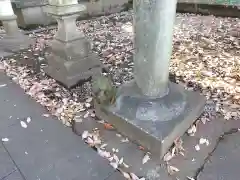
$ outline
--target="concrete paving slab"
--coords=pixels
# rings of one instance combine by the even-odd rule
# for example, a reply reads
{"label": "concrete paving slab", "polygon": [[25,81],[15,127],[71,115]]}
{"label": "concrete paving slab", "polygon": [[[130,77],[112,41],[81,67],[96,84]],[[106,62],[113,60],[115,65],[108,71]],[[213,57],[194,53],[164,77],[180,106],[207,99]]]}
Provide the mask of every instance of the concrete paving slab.
{"label": "concrete paving slab", "polygon": [[163,166],[159,166],[159,158],[157,157],[153,157],[151,154],[151,160],[144,164],[143,165],[142,160],[146,153],[145,150],[141,150],[139,146],[136,144],[130,141],[126,142],[122,142],[122,140],[126,140],[125,136],[120,134],[115,130],[117,129],[108,130],[104,128],[103,124],[99,123],[95,120],[89,117],[88,119],[85,119],[81,122],[76,122],[74,126],[75,134],[76,132],[79,136],[80,135],[86,130],[90,132],[97,127],[100,131],[100,135],[102,139],[103,142],[107,144],[106,149],[106,151],[110,152],[114,149],[119,151],[114,153],[120,158],[121,158],[123,157],[124,163],[128,165],[130,167],[123,169],[127,172],[134,172],[137,176],[142,177],[146,177],[146,179],[153,180],[158,180],[160,175],[161,179],[168,180],[172,179],[168,176],[166,168]]}
{"label": "concrete paving slab", "polygon": [[240,153],[240,132],[238,132],[233,134],[225,136],[225,137],[220,143],[210,159],[205,166],[202,172],[198,175],[198,180],[238,180],[239,178]]}
{"label": "concrete paving slab", "polygon": [[12,173],[12,172],[16,171],[17,168],[16,167],[9,156],[7,152],[4,148],[0,142],[0,180],[1,180],[5,177]]}
{"label": "concrete paving slab", "polygon": [[[11,82],[8,78],[4,78],[4,74],[0,72],[0,83],[6,83],[7,86],[0,88],[0,103],[1,105],[0,114],[5,114],[1,116],[1,123],[0,138],[5,137],[9,139],[9,141],[4,143],[4,145],[21,172],[27,180],[37,179],[46,180],[59,180],[57,179],[70,180],[80,179],[89,180],[103,180],[113,173],[114,169],[109,165],[107,161],[102,158],[82,141],[79,137],[72,132],[70,128],[64,127],[61,122],[51,117],[47,118],[42,116],[42,114],[46,113],[45,109],[28,96],[24,94],[24,91],[16,84]],[[30,116],[32,120],[26,129],[20,125],[20,121],[24,121]],[[11,123],[9,123],[7,117],[12,116]],[[5,99],[9,99],[6,103]]]}
{"label": "concrete paving slab", "polygon": [[[186,180],[186,177],[195,177],[195,176],[204,164],[206,160],[215,148],[217,146],[219,139],[224,133],[225,121],[224,119],[219,117],[219,118],[214,119],[209,122],[206,122],[206,124],[204,124],[200,122],[197,127],[197,131],[194,136],[189,136],[185,134],[182,138],[183,140],[183,146],[185,150],[184,152],[185,156],[179,155],[176,156],[172,159],[171,159],[169,163],[174,166],[181,170],[173,175],[178,178],[180,180]],[[208,140],[209,141],[209,145],[200,145],[200,149],[198,152],[195,148],[195,146],[200,143],[199,142],[200,138],[203,138]]]}
{"label": "concrete paving slab", "polygon": [[21,175],[19,171],[17,171],[17,170],[13,172],[6,177],[0,180],[24,180]]}

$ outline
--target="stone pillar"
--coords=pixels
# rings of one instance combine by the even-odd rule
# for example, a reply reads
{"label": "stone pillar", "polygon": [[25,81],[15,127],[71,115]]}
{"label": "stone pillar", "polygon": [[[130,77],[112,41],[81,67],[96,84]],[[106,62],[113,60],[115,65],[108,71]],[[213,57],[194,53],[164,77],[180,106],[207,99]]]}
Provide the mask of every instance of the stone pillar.
{"label": "stone pillar", "polygon": [[90,44],[82,32],[78,31],[76,24],[76,18],[80,16],[86,9],[85,5],[78,4],[78,0],[49,0],[49,4],[46,9],[46,12],[56,19],[58,23],[58,30],[54,38],[51,43],[49,50],[49,55],[47,56],[48,66],[44,69],[47,74],[63,84],[64,85],[69,88],[75,85],[80,81],[88,79],[95,74],[100,73],[101,67],[100,61],[98,57],[91,50]]}
{"label": "stone pillar", "polygon": [[24,35],[19,31],[16,19],[18,19],[17,18],[13,11],[10,0],[0,0],[0,22],[1,20],[3,25],[6,33],[2,39],[0,39],[1,52],[2,51],[9,52],[13,52],[17,51],[21,49],[25,49],[33,42],[28,37]]}
{"label": "stone pillar", "polygon": [[138,0],[133,3],[134,7],[135,45],[135,54],[134,58],[135,74],[135,79],[138,86],[141,90],[144,95],[158,97],[166,95],[168,92],[169,62],[171,57],[172,49],[172,43],[173,29],[175,18],[177,0],[172,0],[168,1],[162,0],[154,0],[146,1]]}
{"label": "stone pillar", "polygon": [[118,90],[116,103],[107,107],[96,104],[96,114],[111,123],[121,132],[127,136],[132,140],[137,142],[150,151],[161,158],[165,154],[176,138],[181,137],[202,112],[205,102],[205,98],[196,92],[189,92],[179,85],[169,81],[169,63],[172,51],[172,42],[177,0],[137,0],[133,2],[134,12],[135,49],[134,62],[134,71],[135,79],[132,81],[121,86]]}

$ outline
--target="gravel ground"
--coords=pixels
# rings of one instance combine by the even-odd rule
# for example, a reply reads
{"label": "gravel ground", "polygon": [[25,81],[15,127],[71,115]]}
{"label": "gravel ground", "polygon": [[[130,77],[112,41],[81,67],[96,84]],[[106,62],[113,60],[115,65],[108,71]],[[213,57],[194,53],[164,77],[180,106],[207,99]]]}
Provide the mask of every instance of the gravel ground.
{"label": "gravel ground", "polygon": [[[239,120],[240,114],[240,31],[240,20],[236,18],[222,18],[211,16],[204,16],[189,14],[177,14],[173,44],[173,52],[170,67],[170,80],[183,84],[189,90],[199,91],[206,96],[208,100],[203,114],[199,120],[204,123],[222,114],[226,120]],[[89,116],[95,117],[92,107],[91,86],[89,82],[78,86],[71,90],[67,90],[52,79],[47,77],[41,70],[36,74],[34,70],[28,66],[35,66],[36,58],[44,63],[44,52],[48,42],[53,36],[56,30],[51,30],[38,33],[33,33],[29,35],[37,39],[37,43],[27,51],[23,51],[9,58],[4,58],[0,67],[1,69],[5,69],[6,73],[17,83],[31,96],[48,109],[50,113],[56,115],[66,126],[71,126],[72,120],[81,120]],[[78,26],[92,42],[92,49],[99,54],[101,60],[106,66],[116,86],[117,86],[133,78],[133,44],[132,19],[132,11],[100,17],[95,19],[77,22]],[[194,124],[188,132],[190,134],[195,133],[196,129]],[[83,117],[74,116],[79,112],[83,112]],[[24,66],[25,62],[29,65]]]}

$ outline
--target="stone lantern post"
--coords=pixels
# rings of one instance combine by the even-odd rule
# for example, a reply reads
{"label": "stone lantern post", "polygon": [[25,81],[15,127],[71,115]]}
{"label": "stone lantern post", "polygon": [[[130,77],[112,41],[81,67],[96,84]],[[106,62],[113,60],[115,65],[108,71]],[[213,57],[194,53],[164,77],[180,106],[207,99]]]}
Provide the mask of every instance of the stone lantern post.
{"label": "stone lantern post", "polygon": [[172,44],[173,30],[175,18],[177,0],[133,0],[134,10],[134,24],[135,38],[134,43],[135,47],[134,64],[134,71],[135,79],[119,88],[116,103],[113,105],[106,107],[96,104],[96,111],[99,116],[113,124],[119,131],[140,144],[154,154],[162,158],[174,141],[177,138],[184,134],[189,127],[197,118],[202,112],[205,102],[205,98],[196,92],[189,92],[179,85],[169,82],[169,66],[172,50]]}
{"label": "stone lantern post", "polygon": [[58,30],[55,36],[50,45],[49,50],[50,54],[47,56],[48,66],[44,69],[47,74],[63,84],[64,85],[69,88],[77,84],[80,80],[85,80],[98,73],[100,73],[100,61],[98,57],[91,50],[90,44],[82,32],[78,31],[76,24],[76,18],[80,16],[86,9],[85,5],[78,4],[78,0],[49,0],[49,4],[46,8],[46,12],[56,19],[58,23]]}
{"label": "stone lantern post", "polygon": [[17,19],[16,15],[14,14],[10,0],[0,0],[0,21],[2,21],[3,26],[6,33],[2,35],[2,38],[0,38],[0,49],[4,51],[5,51],[6,54],[17,51],[21,49],[26,49],[32,42],[29,37],[24,35],[19,31],[16,19]]}

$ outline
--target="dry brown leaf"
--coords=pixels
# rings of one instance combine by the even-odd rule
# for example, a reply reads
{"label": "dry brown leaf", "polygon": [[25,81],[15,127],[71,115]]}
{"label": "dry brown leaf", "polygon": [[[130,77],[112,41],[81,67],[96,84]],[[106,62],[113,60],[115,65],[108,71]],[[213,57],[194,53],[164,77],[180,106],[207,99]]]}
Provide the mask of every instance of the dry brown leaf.
{"label": "dry brown leaf", "polygon": [[104,128],[108,130],[113,130],[115,128],[110,124],[105,122],[104,124]]}

